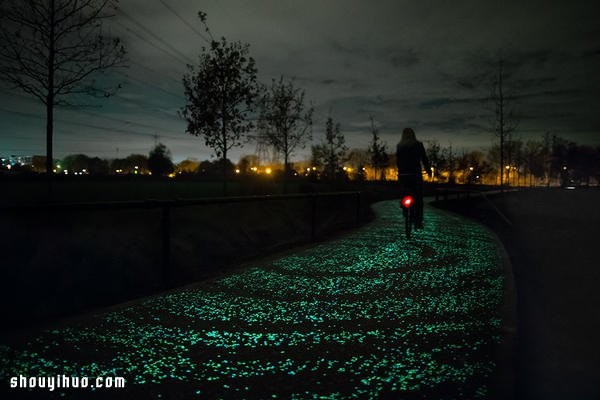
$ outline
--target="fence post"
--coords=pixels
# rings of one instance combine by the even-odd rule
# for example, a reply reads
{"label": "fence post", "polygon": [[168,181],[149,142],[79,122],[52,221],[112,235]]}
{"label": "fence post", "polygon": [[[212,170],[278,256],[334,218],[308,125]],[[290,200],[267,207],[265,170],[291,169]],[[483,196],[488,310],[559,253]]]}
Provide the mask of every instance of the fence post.
{"label": "fence post", "polygon": [[357,192],[356,195],[356,223],[357,227],[360,223],[361,201],[361,192]]}
{"label": "fence post", "polygon": [[315,241],[316,237],[316,220],[317,202],[317,198],[318,194],[316,193],[312,195],[311,212],[311,241]]}
{"label": "fence post", "polygon": [[162,283],[164,287],[168,287],[170,284],[170,208],[168,204],[164,204],[161,208],[161,261]]}

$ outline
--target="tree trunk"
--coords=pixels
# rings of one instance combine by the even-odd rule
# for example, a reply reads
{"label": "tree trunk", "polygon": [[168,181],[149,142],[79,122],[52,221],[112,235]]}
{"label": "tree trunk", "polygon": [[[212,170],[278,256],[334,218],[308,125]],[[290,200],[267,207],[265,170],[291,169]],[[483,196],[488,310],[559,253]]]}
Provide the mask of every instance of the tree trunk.
{"label": "tree trunk", "polygon": [[227,196],[228,194],[227,179],[227,162],[226,164],[227,156],[227,149],[224,149],[223,154],[222,162],[223,176],[223,196]]}
{"label": "tree trunk", "polygon": [[499,124],[500,146],[500,183],[501,191],[503,186],[504,160],[504,133],[504,118],[503,89],[502,85],[503,85],[502,79],[503,77],[502,66],[502,62],[500,62],[499,67],[499,76],[498,85],[499,95],[498,99],[499,115]]}
{"label": "tree trunk", "polygon": [[288,134],[286,131],[286,134],[284,138],[284,166],[283,187],[283,194],[287,194],[288,192],[288,186],[287,188],[288,180],[289,169],[288,162],[289,158],[288,139]]}
{"label": "tree trunk", "polygon": [[50,31],[48,61],[48,89],[46,101],[46,112],[47,116],[46,123],[46,174],[48,185],[48,199],[51,200],[53,193],[52,187],[53,173],[53,118],[54,96],[54,81],[55,45],[54,41],[55,37],[55,1],[51,0],[50,5]]}
{"label": "tree trunk", "polygon": [[227,196],[228,192],[227,183],[227,162],[226,164],[227,156],[227,149],[228,151],[227,138],[226,124],[227,118],[226,119],[225,99],[225,93],[221,93],[221,115],[222,125],[221,129],[223,148],[223,157],[222,161],[223,175],[223,196]]}
{"label": "tree trunk", "polygon": [[47,189],[48,200],[51,200],[53,195],[53,145],[52,147],[53,139],[53,106],[51,101],[53,101],[52,96],[48,96],[48,104],[46,104],[46,115],[47,113],[46,122],[46,167]]}

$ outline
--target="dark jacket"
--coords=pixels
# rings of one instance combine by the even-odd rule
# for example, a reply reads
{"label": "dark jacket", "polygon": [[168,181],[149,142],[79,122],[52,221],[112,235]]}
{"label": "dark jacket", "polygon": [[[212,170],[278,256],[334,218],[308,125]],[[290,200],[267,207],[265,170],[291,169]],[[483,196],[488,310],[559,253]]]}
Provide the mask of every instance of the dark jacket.
{"label": "dark jacket", "polygon": [[422,142],[414,141],[415,142],[404,143],[398,143],[396,153],[396,157],[398,169],[399,179],[408,174],[415,175],[417,179],[422,179],[422,165],[429,174],[430,165]]}

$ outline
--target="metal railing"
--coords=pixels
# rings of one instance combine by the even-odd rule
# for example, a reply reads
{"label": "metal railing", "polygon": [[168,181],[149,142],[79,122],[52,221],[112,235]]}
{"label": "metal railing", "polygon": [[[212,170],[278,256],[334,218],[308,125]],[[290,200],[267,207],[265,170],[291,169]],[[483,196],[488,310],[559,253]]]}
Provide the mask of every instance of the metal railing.
{"label": "metal railing", "polygon": [[180,199],[166,200],[152,199],[137,201],[82,202],[16,204],[8,205],[0,205],[0,213],[26,213],[49,212],[62,212],[80,210],[112,210],[135,209],[161,209],[160,226],[161,256],[161,268],[162,282],[165,287],[169,286],[171,281],[171,209],[176,208],[192,206],[237,203],[262,202],[301,199],[306,199],[310,201],[310,241],[315,241],[317,233],[317,223],[318,199],[343,196],[350,196],[355,198],[356,205],[355,214],[355,222],[357,226],[360,222],[361,214],[361,191],[342,191],[340,192],[331,192],[300,194],[266,195],[227,197],[213,197],[190,199]]}

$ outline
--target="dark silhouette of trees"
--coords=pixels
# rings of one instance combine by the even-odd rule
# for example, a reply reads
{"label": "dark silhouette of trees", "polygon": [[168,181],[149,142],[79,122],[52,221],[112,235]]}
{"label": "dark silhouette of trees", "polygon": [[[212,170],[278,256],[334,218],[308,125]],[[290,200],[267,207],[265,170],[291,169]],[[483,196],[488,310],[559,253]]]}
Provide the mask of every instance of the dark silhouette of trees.
{"label": "dark silhouette of trees", "polygon": [[324,153],[322,145],[318,144],[318,145],[311,145],[310,165],[308,175],[312,180],[318,179],[321,175],[323,169],[324,161]]}
{"label": "dark silhouette of trees", "polygon": [[[179,114],[187,121],[186,131],[193,135],[203,137],[206,145],[212,149],[217,157],[222,160],[223,172],[223,189],[225,195],[227,191],[226,181],[228,172],[227,163],[228,150],[241,145],[242,136],[254,126],[248,115],[254,111],[255,105],[259,92],[256,77],[257,72],[254,59],[249,56],[249,45],[238,42],[229,42],[223,37],[220,41],[212,40],[209,48],[203,47],[198,66],[188,65],[189,72],[183,76],[184,92],[188,102]],[[205,14],[199,13],[201,20],[205,24]]]}
{"label": "dark silhouette of trees", "polygon": [[368,149],[370,156],[370,163],[372,168],[376,171],[376,175],[378,175],[380,180],[385,180],[385,170],[389,164],[389,157],[387,153],[387,147],[386,143],[381,142],[378,134],[379,130],[375,128],[374,119],[372,115],[370,115],[372,139],[371,143]]}
{"label": "dark silhouette of trees", "polygon": [[519,180],[521,175],[521,171],[523,164],[523,141],[519,138],[515,138],[511,137],[510,140],[505,141],[505,150],[504,148],[506,165],[505,166],[505,171],[507,171],[506,182],[510,184],[510,180],[512,177],[513,185],[520,185]]}
{"label": "dark silhouette of trees", "polygon": [[454,173],[456,168],[457,161],[456,156],[453,150],[451,142],[447,147],[443,147],[441,150],[441,160],[443,160],[443,164],[442,168],[448,172],[448,183],[454,184],[456,180]]}
{"label": "dark silhouette of trees", "polygon": [[260,165],[260,161],[258,156],[254,155],[245,155],[240,158],[240,159],[237,166],[240,171],[240,173],[245,174],[251,173],[252,172],[252,168],[257,167]]}
{"label": "dark silhouette of trees", "polygon": [[305,91],[295,87],[292,81],[287,81],[281,76],[279,81],[273,80],[271,86],[266,88],[261,100],[261,111],[259,119],[259,127],[264,133],[268,141],[284,158],[284,193],[287,189],[286,182],[290,172],[289,165],[289,158],[297,148],[303,148],[312,137],[312,120],[313,108],[305,105]]}
{"label": "dark silhouette of trees", "polygon": [[368,150],[355,148],[349,151],[346,158],[348,163],[352,169],[353,174],[356,180],[360,181],[364,181],[366,178],[366,166],[370,165],[371,161],[371,156]]}
{"label": "dark silhouette of trees", "polygon": [[585,183],[589,186],[590,178],[595,177],[597,180],[600,175],[600,148],[587,145],[575,145],[571,150],[571,165],[574,172],[573,177],[580,183]]}
{"label": "dark silhouette of trees", "polygon": [[200,163],[196,171],[197,175],[207,178],[213,179],[223,175],[223,170],[231,171],[234,169],[234,165],[232,163],[229,159],[220,159],[212,161],[205,160]]}
{"label": "dark silhouette of trees", "polygon": [[62,169],[72,173],[82,171],[88,168],[88,163],[89,157],[83,154],[75,154],[64,157],[61,163]]}
{"label": "dark silhouette of trees", "polygon": [[178,174],[185,174],[187,175],[196,173],[200,163],[199,162],[192,159],[185,159],[178,164],[176,165],[175,170]]}
{"label": "dark silhouette of trees", "polygon": [[132,154],[122,159],[116,159],[112,160],[111,165],[111,173],[124,174],[145,174],[148,170],[148,157],[144,155],[140,154]]}
{"label": "dark silhouette of trees", "polygon": [[46,171],[46,157],[44,156],[35,155],[33,156],[32,157],[32,168],[33,172],[38,173],[45,173]]}
{"label": "dark silhouette of trees", "polygon": [[311,148],[313,153],[312,158],[315,165],[319,164],[323,166],[323,177],[326,179],[332,180],[336,178],[341,170],[340,165],[347,150],[344,136],[340,132],[340,123],[334,123],[332,118],[330,115],[326,121],[325,140],[320,144]]}
{"label": "dark silhouette of trees", "polygon": [[104,36],[102,29],[102,22],[110,17],[106,10],[114,3],[109,0],[29,0],[27,1],[4,1],[0,3],[0,78],[43,103],[46,108],[46,172],[49,178],[53,172],[53,124],[54,107],[60,105],[70,105],[67,95],[80,93],[107,96],[111,93],[100,88],[91,79],[94,74],[119,64],[122,60],[125,52],[118,38]]}
{"label": "dark silhouette of trees", "polygon": [[523,166],[529,186],[533,186],[533,178],[539,179],[544,177],[546,171],[545,164],[546,158],[544,145],[543,141],[530,139],[525,142],[523,146]]}
{"label": "dark silhouette of trees", "polygon": [[482,178],[493,170],[486,160],[483,152],[476,150],[472,151],[464,152],[457,160],[456,165],[462,176],[462,183],[469,184],[479,183]]}
{"label": "dark silhouette of trees", "polygon": [[600,148],[586,145],[581,145],[553,134],[550,141],[551,145],[551,152],[550,159],[551,177],[558,177],[562,185],[575,183],[576,184],[584,183],[588,184],[591,177],[598,179],[600,172]]}
{"label": "dark silhouette of trees", "polygon": [[148,158],[148,167],[150,171],[153,175],[163,176],[172,173],[174,170],[174,165],[172,161],[171,154],[164,144],[158,143],[150,152]]}
{"label": "dark silhouette of trees", "polygon": [[73,173],[80,173],[94,175],[107,175],[109,172],[109,166],[108,161],[101,159],[98,157],[92,157],[82,154],[76,154],[72,155],[69,155],[63,158],[61,165],[63,171],[65,170],[72,174]]}
{"label": "dark silhouette of trees", "polygon": [[437,140],[431,140],[426,142],[426,154],[430,162],[432,169],[431,174],[432,180],[436,181],[436,177],[440,171],[443,167],[444,163],[441,152],[441,146]]}

